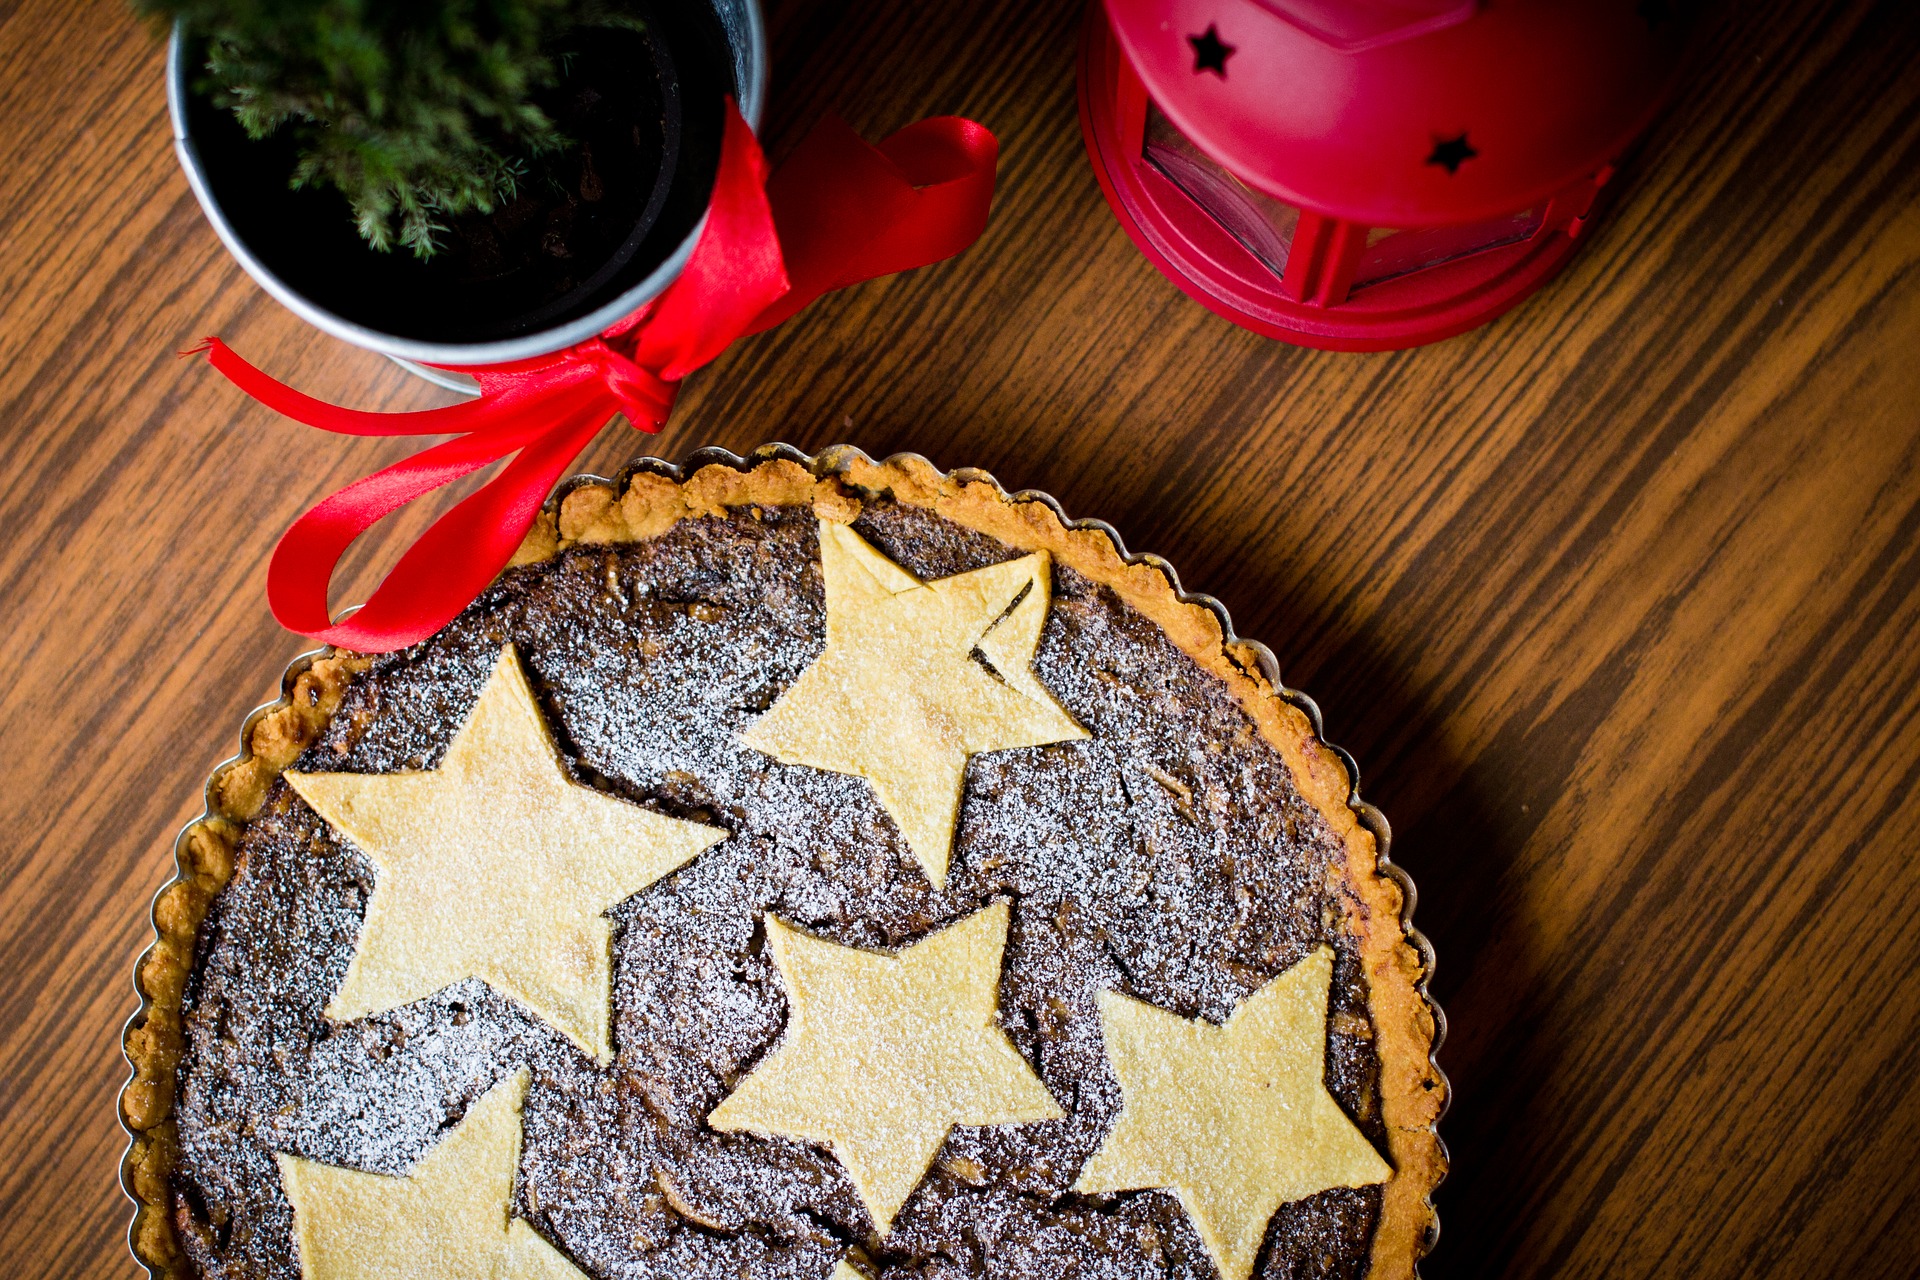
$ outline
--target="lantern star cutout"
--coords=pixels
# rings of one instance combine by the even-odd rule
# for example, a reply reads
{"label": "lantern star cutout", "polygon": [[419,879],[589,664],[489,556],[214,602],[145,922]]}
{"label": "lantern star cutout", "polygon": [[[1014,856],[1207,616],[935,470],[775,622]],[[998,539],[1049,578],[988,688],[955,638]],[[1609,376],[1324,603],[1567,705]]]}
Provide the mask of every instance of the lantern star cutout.
{"label": "lantern star cutout", "polygon": [[381,775],[286,773],[289,783],[325,820],[369,857],[377,873],[355,954],[324,1013],[342,1022],[397,1007],[474,976],[518,1001],[602,1063],[610,1062],[611,924],[603,912],[680,867],[729,833],[656,813],[568,779],[514,647],[507,645],[437,770]]}
{"label": "lantern star cutout", "polygon": [[1333,1187],[1354,1187],[1384,1182],[1393,1172],[1325,1089],[1326,1014],[1333,952],[1322,946],[1240,1003],[1222,1026],[1181,1017],[1109,990],[1098,996],[1108,1057],[1122,1088],[1124,1106],[1115,1126],[1083,1169],[1074,1189],[1083,1193],[1172,1188],[1207,1247],[1223,1280],[1248,1280],[1277,1207]]}
{"label": "lantern star cutout", "polygon": [[402,1178],[339,1168],[276,1152],[283,1187],[293,1208],[295,1238],[302,1280],[586,1280],[579,1270],[523,1219],[510,1217],[521,1143],[521,1111],[530,1078],[525,1069],[496,1085],[470,1108],[465,1118]]}
{"label": "lantern star cutout", "polygon": [[1464,162],[1480,154],[1468,142],[1467,135],[1463,133],[1450,139],[1436,139],[1432,150],[1425,164],[1444,167],[1450,175],[1455,175]]}
{"label": "lantern star cutout", "polygon": [[827,1146],[849,1175],[881,1238],[954,1127],[1026,1123],[1063,1118],[1064,1113],[996,1022],[997,992],[1008,923],[1008,905],[997,902],[893,955],[869,952],[812,938],[768,915],[767,937],[788,996],[788,1022],[782,1042],[707,1118],[714,1129],[791,1137]]}
{"label": "lantern star cutout", "polygon": [[1204,33],[1197,35],[1188,35],[1187,40],[1194,52],[1194,62],[1193,73],[1197,75],[1204,71],[1211,71],[1222,79],[1226,78],[1226,60],[1237,51],[1237,46],[1230,45],[1221,40],[1215,24],[1210,24]]}
{"label": "lantern star cutout", "polygon": [[944,887],[968,760],[974,754],[1088,737],[1030,670],[1050,604],[1050,558],[1043,552],[924,584],[843,525],[822,521],[818,532],[827,611],[825,650],[764,716],[742,732],[744,742],[778,760],[866,778],[936,891]]}

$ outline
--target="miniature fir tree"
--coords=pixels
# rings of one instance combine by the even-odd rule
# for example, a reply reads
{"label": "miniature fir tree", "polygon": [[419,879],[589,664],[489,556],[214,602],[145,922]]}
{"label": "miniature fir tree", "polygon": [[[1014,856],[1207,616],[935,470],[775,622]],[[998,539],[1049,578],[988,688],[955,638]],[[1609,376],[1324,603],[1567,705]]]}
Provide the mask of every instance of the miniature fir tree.
{"label": "miniature fir tree", "polygon": [[179,19],[209,43],[203,88],[257,140],[281,130],[292,130],[300,158],[290,181],[295,187],[332,186],[345,195],[362,236],[377,250],[404,244],[422,258],[431,256],[450,216],[491,212],[528,177],[528,162],[568,145],[536,98],[556,83],[563,68],[562,42],[584,26],[641,26],[617,0],[132,0],[138,10],[169,20]]}

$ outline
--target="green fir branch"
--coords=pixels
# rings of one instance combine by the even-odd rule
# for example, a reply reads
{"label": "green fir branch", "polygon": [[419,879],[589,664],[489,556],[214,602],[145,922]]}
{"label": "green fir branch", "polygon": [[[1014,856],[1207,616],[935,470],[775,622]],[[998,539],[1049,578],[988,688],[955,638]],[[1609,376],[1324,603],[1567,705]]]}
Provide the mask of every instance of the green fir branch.
{"label": "green fir branch", "polygon": [[289,180],[295,188],[332,186],[346,196],[360,234],[379,251],[402,245],[424,260],[439,249],[450,218],[493,211],[514,198],[533,161],[570,144],[535,100],[561,77],[559,45],[580,27],[642,28],[644,24],[616,0],[131,0],[137,10],[169,23],[178,20],[207,41],[205,89],[257,140],[287,129],[297,145],[298,162]]}

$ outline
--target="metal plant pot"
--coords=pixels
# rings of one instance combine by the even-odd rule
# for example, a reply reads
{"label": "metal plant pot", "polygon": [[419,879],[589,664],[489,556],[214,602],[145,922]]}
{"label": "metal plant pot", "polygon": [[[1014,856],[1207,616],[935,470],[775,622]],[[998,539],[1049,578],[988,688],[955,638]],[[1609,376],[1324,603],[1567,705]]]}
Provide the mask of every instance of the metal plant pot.
{"label": "metal plant pot", "polygon": [[641,215],[605,261],[584,264],[562,293],[527,304],[472,278],[456,281],[403,250],[381,254],[360,241],[336,192],[290,190],[291,145],[250,141],[231,117],[193,89],[202,54],[191,33],[176,26],[168,50],[168,91],[176,151],[195,195],[223,243],[247,272],[277,300],[324,332],[391,357],[443,385],[465,390],[464,380],[420,365],[489,365],[524,359],[562,349],[599,333],[659,295],[685,268],[704,223],[718,156],[725,95],[734,96],[748,125],[758,126],[766,92],[767,49],[759,0],[710,0],[700,7],[663,3],[648,11],[648,32],[631,65],[661,102],[665,147]]}

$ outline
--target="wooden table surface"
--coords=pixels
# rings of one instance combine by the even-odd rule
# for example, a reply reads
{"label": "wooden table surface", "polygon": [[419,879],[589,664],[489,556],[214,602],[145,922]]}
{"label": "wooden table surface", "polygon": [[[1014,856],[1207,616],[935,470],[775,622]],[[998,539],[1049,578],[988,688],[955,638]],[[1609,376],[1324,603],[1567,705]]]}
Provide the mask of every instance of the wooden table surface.
{"label": "wooden table surface", "polygon": [[[1429,1276],[1910,1276],[1920,1269],[1920,796],[1920,5],[1786,0],[1709,5],[1686,82],[1630,174],[1634,186],[1570,270],[1516,313],[1474,334],[1398,355],[1295,350],[1236,330],[1182,297],[1136,253],[1102,202],[1077,134],[1074,4],[782,0],[773,5],[772,151],[831,106],[873,138],[926,113],[967,113],[1001,135],[1000,197],[986,237],[958,261],[839,294],[697,375],[658,439],[608,430],[580,465],[607,472],[632,453],[841,442],[989,469],[1010,487],[1040,487],[1169,559],[1278,653],[1288,681],[1321,701],[1330,738],[1352,750],[1421,891],[1418,921],[1436,944],[1455,1102],[1441,1129],[1455,1159]],[[0,872],[0,1271],[9,1276],[129,1277],[115,1110],[132,959],[151,937],[146,909],[206,775],[303,642],[276,627],[262,600],[265,559],[285,524],[324,493],[401,455],[405,443],[325,437],[275,417],[175,350],[212,331],[304,389],[375,409],[426,406],[441,394],[303,325],[260,292],[219,247],[174,163],[163,109],[160,46],[115,0],[8,0],[0,8]],[[416,512],[368,541],[340,597],[352,599],[425,519]]]}

